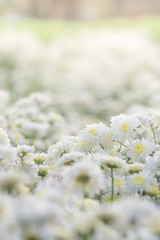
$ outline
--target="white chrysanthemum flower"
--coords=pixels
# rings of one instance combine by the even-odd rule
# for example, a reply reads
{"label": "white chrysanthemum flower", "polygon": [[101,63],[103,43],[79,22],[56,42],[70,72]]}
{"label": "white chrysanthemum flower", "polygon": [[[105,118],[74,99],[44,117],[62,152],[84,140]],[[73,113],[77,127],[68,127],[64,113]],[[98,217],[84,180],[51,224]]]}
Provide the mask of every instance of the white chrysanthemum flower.
{"label": "white chrysanthemum flower", "polygon": [[125,181],[124,177],[120,177],[119,175],[119,177],[115,176],[114,179],[114,192],[117,194],[123,193],[125,190]]}
{"label": "white chrysanthemum flower", "polygon": [[159,128],[160,126],[160,112],[158,111],[151,111],[148,113],[149,117],[149,123],[152,125],[153,129]]}
{"label": "white chrysanthemum flower", "polygon": [[151,157],[152,156],[147,156],[145,160],[145,161],[146,165],[145,163],[146,168],[154,173],[156,173],[160,168],[160,151],[158,151]]}
{"label": "white chrysanthemum flower", "polygon": [[46,160],[48,155],[44,153],[35,153],[37,154],[32,154],[30,157],[31,161],[32,161],[38,165],[43,165],[44,161]]}
{"label": "white chrysanthemum flower", "polygon": [[90,150],[90,146],[86,144],[82,137],[79,137],[77,142],[75,146],[75,150],[78,151],[88,153]]}
{"label": "white chrysanthemum flower", "polygon": [[151,195],[151,193],[156,192],[156,190],[158,186],[156,178],[150,175],[148,171],[143,171],[137,174],[133,174],[128,176],[127,183],[127,187],[128,193],[139,193],[140,195],[145,194]]}
{"label": "white chrysanthemum flower", "polygon": [[45,177],[48,173],[48,168],[49,170],[48,166],[44,165],[39,165],[38,176]]}
{"label": "white chrysanthemum flower", "polygon": [[86,159],[82,161],[73,165],[71,168],[67,168],[65,171],[63,176],[64,184],[75,193],[80,194],[88,194],[92,196],[99,193],[101,189],[104,189],[104,184],[105,184],[103,172],[102,172],[97,164],[93,162],[89,159],[90,160]]}
{"label": "white chrysanthemum flower", "polygon": [[129,139],[135,137],[137,128],[141,125],[141,121],[135,116],[134,115],[130,115],[120,114],[119,116],[113,117],[111,119],[111,131],[113,135],[113,140],[120,141],[118,142],[124,143],[124,142],[128,137]]}
{"label": "white chrysanthemum flower", "polygon": [[134,113],[134,117],[135,116],[141,121],[143,125],[148,126],[148,125],[151,121],[152,117],[151,111],[140,111],[142,112]]}
{"label": "white chrysanthemum flower", "polygon": [[112,134],[110,129],[107,127],[107,131],[109,132],[104,132],[103,138],[102,136],[100,139],[100,146],[103,148],[101,149],[105,149],[108,150],[113,148]]}
{"label": "white chrysanthemum flower", "polygon": [[24,144],[20,145],[19,145],[16,147],[17,153],[19,157],[23,157],[27,154],[30,153],[34,153],[35,149],[35,147],[34,146],[22,145]]}
{"label": "white chrysanthemum flower", "polygon": [[63,166],[70,166],[75,163],[80,161],[84,156],[85,158],[85,154],[81,152],[70,152],[72,153],[67,153],[62,156],[57,163],[56,166],[60,167]]}
{"label": "white chrysanthemum flower", "polygon": [[129,147],[128,146],[128,150],[127,154],[131,159],[132,160],[136,161],[137,162],[141,161],[144,162],[146,156],[152,153],[156,150],[157,146],[153,143],[145,139],[141,139],[143,140],[137,140],[131,143]]}
{"label": "white chrysanthemum flower", "polygon": [[100,123],[98,124],[94,124],[86,125],[86,126],[82,131],[81,129],[80,135],[82,139],[82,142],[85,146],[88,151],[92,150],[94,147],[98,147],[100,145],[98,144],[105,145],[105,141],[107,141],[107,137],[109,134],[109,130],[106,125],[102,124],[104,123]]}
{"label": "white chrysanthemum flower", "polygon": [[143,171],[144,167],[144,164],[140,163],[132,163],[134,164],[129,164],[128,167],[128,171],[130,174],[134,173],[138,173],[142,171]]}
{"label": "white chrysanthemum flower", "polygon": [[127,166],[126,162],[120,158],[116,156],[102,155],[101,158],[101,166],[105,168],[105,167],[110,168],[116,168],[125,169]]}
{"label": "white chrysanthemum flower", "polygon": [[70,140],[64,137],[65,138],[60,139],[60,141],[53,145],[49,147],[48,152],[49,159],[54,162],[55,162],[66,153],[68,153],[72,150],[74,143]]}
{"label": "white chrysanthemum flower", "polygon": [[[114,175],[114,195],[121,194],[125,192],[125,188],[126,182],[125,177],[120,175]],[[111,193],[112,184],[111,183],[111,178],[109,178],[111,177],[107,178],[106,185],[106,193],[110,195]]]}

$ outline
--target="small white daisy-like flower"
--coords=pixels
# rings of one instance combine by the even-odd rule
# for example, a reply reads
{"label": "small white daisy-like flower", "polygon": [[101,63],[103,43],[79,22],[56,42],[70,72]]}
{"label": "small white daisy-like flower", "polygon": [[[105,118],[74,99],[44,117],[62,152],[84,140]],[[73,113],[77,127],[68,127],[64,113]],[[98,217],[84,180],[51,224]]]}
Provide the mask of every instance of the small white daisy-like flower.
{"label": "small white daisy-like flower", "polygon": [[157,183],[155,187],[154,185],[149,185],[149,188],[147,189],[145,193],[150,196],[153,197],[153,196],[157,196],[159,194],[159,190],[158,185]]}
{"label": "small white daisy-like flower", "polygon": [[45,177],[47,175],[48,171],[48,166],[40,165],[39,168],[38,172],[38,176]]}
{"label": "small white daisy-like flower", "polygon": [[82,161],[73,165],[71,168],[67,168],[64,173],[63,178],[64,184],[75,193],[80,194],[88,194],[92,196],[99,193],[101,189],[104,189],[105,183],[103,172],[102,172],[97,164],[93,162],[89,159],[86,159]]}
{"label": "small white daisy-like flower", "polygon": [[[126,181],[124,176],[116,175],[114,175],[114,195],[124,193],[125,191],[125,189]],[[106,191],[107,189],[106,193],[109,194],[111,193],[111,189],[112,187],[111,182],[111,178],[109,178],[111,177],[107,178],[106,185]]]}
{"label": "small white daisy-like flower", "polygon": [[90,150],[90,146],[86,144],[82,137],[79,137],[77,142],[74,148],[75,148],[76,152],[77,151],[88,153]]}
{"label": "small white daisy-like flower", "polygon": [[128,150],[127,154],[131,159],[132,160],[136,162],[142,161],[143,163],[144,161],[146,156],[154,152],[156,149],[157,148],[155,144],[147,140],[143,139],[141,140],[137,140],[131,143],[129,147],[128,146]]}
{"label": "small white daisy-like flower", "polygon": [[141,121],[135,116],[134,115],[130,115],[120,114],[119,116],[113,117],[111,119],[111,131],[113,135],[113,140],[114,140],[118,141],[122,143],[128,138],[130,139],[131,138],[135,137],[137,128],[141,125]]}
{"label": "small white daisy-like flower", "polygon": [[31,157],[31,161],[32,161],[38,165],[43,165],[44,162],[47,158],[47,154],[43,153],[36,153],[37,154],[33,154]]}
{"label": "small white daisy-like flower", "polygon": [[120,158],[116,156],[102,155],[101,158],[101,166],[105,168],[105,167],[110,168],[116,168],[125,169],[127,166],[126,162]]}
{"label": "small white daisy-like flower", "polygon": [[143,194],[152,192],[154,189],[154,187],[158,187],[156,178],[150,175],[148,171],[143,171],[137,174],[133,174],[128,176],[127,183],[127,188],[129,193],[139,193],[141,195]]}
{"label": "small white daisy-like flower", "polygon": [[19,145],[16,147],[17,153],[19,157],[23,157],[27,154],[30,153],[34,153],[35,149],[34,146],[22,145],[24,144],[20,145]]}
{"label": "small white daisy-like flower", "polygon": [[159,128],[160,126],[160,112],[158,111],[150,111],[149,114],[150,112],[149,117],[150,115],[149,122],[152,126],[153,128],[154,129]]}
{"label": "small white daisy-like flower", "polygon": [[75,163],[81,160],[85,155],[84,153],[80,152],[70,152],[72,153],[67,153],[62,156],[57,163],[56,166],[60,167],[63,166],[70,166]]}
{"label": "small white daisy-like flower", "polygon": [[132,163],[134,164],[129,164],[128,167],[128,171],[130,174],[134,173],[138,173],[142,171],[143,171],[144,167],[144,164],[140,163]]}
{"label": "small white daisy-like flower", "polygon": [[98,147],[100,143],[101,144],[104,145],[104,144],[107,139],[108,134],[109,136],[109,130],[106,125],[102,124],[104,123],[100,123],[98,124],[94,124],[86,125],[86,126],[82,131],[81,129],[80,135],[82,139],[82,143],[86,145],[86,146],[89,151],[93,149],[91,148]]}
{"label": "small white daisy-like flower", "polygon": [[145,160],[146,165],[145,163],[145,165],[147,169],[151,171],[155,174],[160,168],[160,151],[158,151],[151,157],[152,156],[147,156]]}
{"label": "small white daisy-like flower", "polygon": [[148,111],[150,112],[140,111],[142,112],[134,113],[134,117],[135,115],[142,123],[142,124],[146,126],[150,123],[151,119],[152,118],[150,113],[152,112]]}
{"label": "small white daisy-like flower", "polygon": [[65,137],[61,139],[60,140],[60,141],[53,145],[49,147],[48,152],[49,159],[54,162],[55,162],[61,157],[65,154],[70,152],[72,149],[74,144],[71,140],[67,139]]}

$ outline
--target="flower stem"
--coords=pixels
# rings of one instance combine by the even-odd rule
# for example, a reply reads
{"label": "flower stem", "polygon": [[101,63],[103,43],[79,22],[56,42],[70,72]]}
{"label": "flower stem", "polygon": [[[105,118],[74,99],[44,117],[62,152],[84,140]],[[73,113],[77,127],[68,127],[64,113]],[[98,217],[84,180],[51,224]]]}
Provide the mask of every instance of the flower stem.
{"label": "flower stem", "polygon": [[153,126],[151,124],[151,128],[153,135],[155,145],[156,144],[157,144],[155,133]]}
{"label": "flower stem", "polygon": [[21,168],[23,171],[24,163],[23,161],[24,161],[22,156],[21,161]]}
{"label": "flower stem", "polygon": [[120,142],[120,146],[118,150],[116,151],[119,152],[120,152],[123,144],[121,143]]}
{"label": "flower stem", "polygon": [[111,200],[113,203],[114,191],[114,179],[113,172],[113,168],[111,168]]}

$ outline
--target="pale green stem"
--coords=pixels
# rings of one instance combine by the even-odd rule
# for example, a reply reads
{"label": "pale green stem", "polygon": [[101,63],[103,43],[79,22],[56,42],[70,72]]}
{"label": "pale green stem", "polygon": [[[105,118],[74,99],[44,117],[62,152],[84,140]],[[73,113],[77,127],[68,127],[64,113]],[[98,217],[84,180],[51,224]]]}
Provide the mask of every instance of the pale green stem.
{"label": "pale green stem", "polygon": [[102,144],[99,144],[102,149],[104,150],[104,146],[103,148]]}
{"label": "pale green stem", "polygon": [[120,143],[120,146],[118,150],[116,151],[119,152],[120,152],[122,147],[122,143]]}
{"label": "pale green stem", "polygon": [[24,165],[23,156],[21,159],[21,169],[23,170]]}
{"label": "pale green stem", "polygon": [[113,201],[114,193],[114,179],[113,172],[113,168],[111,168],[111,201]]}
{"label": "pale green stem", "polygon": [[153,126],[151,124],[151,128],[153,135],[155,145],[156,144],[157,144],[155,133]]}

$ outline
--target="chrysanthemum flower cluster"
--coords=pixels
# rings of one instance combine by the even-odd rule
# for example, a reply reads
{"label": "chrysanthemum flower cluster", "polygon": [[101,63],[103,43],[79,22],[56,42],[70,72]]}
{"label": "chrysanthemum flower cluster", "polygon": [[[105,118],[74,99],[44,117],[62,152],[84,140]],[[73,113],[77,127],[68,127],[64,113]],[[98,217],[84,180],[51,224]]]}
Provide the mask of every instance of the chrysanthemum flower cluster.
{"label": "chrysanthemum flower cluster", "polygon": [[[160,111],[147,111],[148,106],[159,109],[160,74],[159,45],[136,33],[99,31],[58,40],[44,45],[33,36],[22,33],[11,33],[5,32],[0,34],[0,85],[4,89],[0,91],[0,234],[0,239],[7,240],[147,240],[160,240]],[[136,108],[142,110],[134,114]],[[127,114],[119,114],[123,111]]]}
{"label": "chrysanthemum flower cluster", "polygon": [[[55,143],[50,145],[46,151],[42,152],[34,145],[34,136],[29,138],[27,144],[17,144],[9,137],[4,129],[0,128],[0,224],[0,228],[3,239],[21,240],[22,239],[29,240],[33,239],[38,240],[87,240],[119,239],[152,240],[158,240],[160,235],[160,212],[159,208],[160,200],[160,140],[159,136],[160,126],[159,122],[160,116],[160,112],[151,111],[147,112],[142,112],[129,115],[122,114],[118,116],[112,117],[108,126],[103,123],[98,123],[87,125],[81,130],[77,136],[63,136]],[[43,139],[43,135],[39,135],[39,139]]]}

